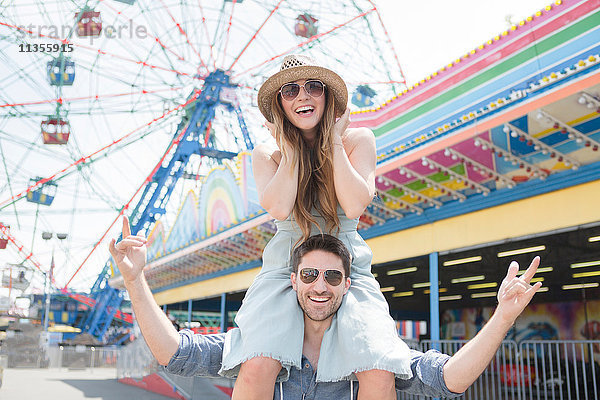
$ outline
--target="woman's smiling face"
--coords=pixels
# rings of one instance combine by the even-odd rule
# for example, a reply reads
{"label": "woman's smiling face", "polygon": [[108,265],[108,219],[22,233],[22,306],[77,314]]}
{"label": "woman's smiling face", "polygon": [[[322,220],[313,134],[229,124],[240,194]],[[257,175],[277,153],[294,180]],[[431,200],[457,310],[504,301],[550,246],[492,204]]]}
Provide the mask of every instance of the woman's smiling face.
{"label": "woman's smiling face", "polygon": [[311,136],[316,135],[316,129],[323,115],[325,109],[326,93],[316,98],[310,96],[303,86],[307,80],[302,79],[293,82],[301,86],[298,96],[291,100],[286,100],[280,95],[282,107],[286,116],[293,125],[300,129],[302,133]]}

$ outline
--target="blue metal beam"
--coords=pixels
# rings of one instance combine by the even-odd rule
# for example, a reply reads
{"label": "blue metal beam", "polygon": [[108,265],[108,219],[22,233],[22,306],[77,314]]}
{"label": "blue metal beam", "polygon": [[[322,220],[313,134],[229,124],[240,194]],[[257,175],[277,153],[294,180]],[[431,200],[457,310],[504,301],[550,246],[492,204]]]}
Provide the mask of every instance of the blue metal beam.
{"label": "blue metal beam", "polygon": [[432,341],[440,341],[439,309],[439,283],[438,260],[438,252],[434,252],[429,255],[429,268],[430,290],[430,337]]}
{"label": "blue metal beam", "polygon": [[[215,140],[205,140],[210,125],[215,116],[215,108],[220,105],[235,113],[243,136],[246,148],[250,151],[254,146],[234,92],[236,85],[230,83],[230,76],[220,69],[205,77],[204,84],[196,101],[186,108],[186,114],[179,124],[173,137],[171,150],[165,157],[166,166],[160,166],[145,187],[141,197],[131,215],[131,230],[133,234],[147,231],[166,211],[166,206],[177,183],[182,176],[191,156],[198,155],[218,159],[233,159],[238,153],[215,148]],[[115,296],[114,290],[108,286],[107,282],[111,275],[111,265],[108,261],[92,287],[91,294],[97,305],[83,320],[82,331],[90,333],[100,340],[110,325],[116,311],[122,300],[122,295]],[[195,90],[189,98],[195,94]]]}
{"label": "blue metal beam", "polygon": [[221,315],[221,323],[220,328],[221,332],[226,332],[227,328],[228,321],[227,314],[227,304],[226,293],[222,293],[221,296],[221,311],[220,309]]}

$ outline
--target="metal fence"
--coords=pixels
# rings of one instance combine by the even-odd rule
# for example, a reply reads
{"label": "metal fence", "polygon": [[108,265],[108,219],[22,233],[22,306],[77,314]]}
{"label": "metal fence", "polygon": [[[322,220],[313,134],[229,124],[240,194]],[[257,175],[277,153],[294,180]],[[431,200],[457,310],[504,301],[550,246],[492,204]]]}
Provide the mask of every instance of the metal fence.
{"label": "metal fence", "polygon": [[146,376],[156,373],[159,369],[159,365],[147,345],[143,338],[139,337],[137,339],[124,346],[120,347],[117,360],[117,379],[126,378],[141,379]]}
{"label": "metal fence", "polygon": [[[469,400],[600,400],[600,341],[545,341],[502,342],[493,359],[482,374],[459,399]],[[144,340],[138,339],[126,346],[120,348],[117,363],[117,373],[119,378],[130,377],[139,379],[156,372],[172,385],[177,387],[180,394],[189,399],[225,399],[230,398],[221,391],[215,389],[215,385],[233,387],[233,381],[224,379],[212,379],[196,377],[179,377],[166,373],[156,362]],[[455,354],[467,341],[450,340],[427,341],[409,341],[409,347],[423,352],[432,349],[451,355]],[[427,397],[401,393],[398,400],[423,400]],[[99,358],[86,358],[78,363],[90,363]],[[63,361],[68,357],[76,357],[63,350]],[[103,352],[101,358],[110,359],[110,353]]]}
{"label": "metal fence", "polygon": [[596,341],[528,341],[520,343],[521,367],[521,376],[529,375],[530,379],[524,379],[522,390],[523,399],[592,399],[597,400],[600,396],[600,346],[600,342]]}
{"label": "metal fence", "polygon": [[79,369],[110,368],[116,368],[118,348],[114,347],[99,347],[78,345],[80,346],[50,346],[47,350],[50,368],[67,368],[72,370]]}
{"label": "metal fence", "polygon": [[125,346],[122,346],[119,351],[117,361],[117,379],[130,378],[138,380],[150,375],[155,374],[159,375],[181,395],[184,399],[219,400],[227,400],[232,398],[224,392],[233,387],[234,381],[230,379],[222,378],[189,377],[179,376],[166,372],[157,362],[153,356],[145,341],[140,337]]}
{"label": "metal fence", "polygon": [[116,364],[118,351],[116,347],[65,346],[41,346],[33,346],[14,348],[7,346],[3,346],[0,356],[5,357],[7,368],[57,368],[80,369],[109,368],[115,368]]}
{"label": "metal fence", "polygon": [[[503,341],[491,362],[483,373],[459,399],[472,400],[486,399],[497,400],[598,400],[600,396],[600,341],[524,341],[518,344],[513,341]],[[468,341],[442,340],[440,341],[420,341],[420,349],[412,342],[410,347],[424,352],[430,349],[435,349],[450,355],[455,353]],[[399,400],[421,400],[427,397],[401,393]]]}

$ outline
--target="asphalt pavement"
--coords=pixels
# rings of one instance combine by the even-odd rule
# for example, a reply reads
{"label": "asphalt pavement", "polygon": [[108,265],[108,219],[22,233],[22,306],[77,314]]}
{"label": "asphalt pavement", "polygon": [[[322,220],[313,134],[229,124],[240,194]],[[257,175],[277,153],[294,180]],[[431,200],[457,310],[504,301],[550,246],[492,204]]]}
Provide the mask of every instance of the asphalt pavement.
{"label": "asphalt pavement", "polygon": [[92,370],[42,369],[4,369],[4,375],[0,389],[0,400],[37,400],[41,399],[56,400],[165,400],[170,398],[129,385],[119,383],[116,379],[116,369],[97,368]]}

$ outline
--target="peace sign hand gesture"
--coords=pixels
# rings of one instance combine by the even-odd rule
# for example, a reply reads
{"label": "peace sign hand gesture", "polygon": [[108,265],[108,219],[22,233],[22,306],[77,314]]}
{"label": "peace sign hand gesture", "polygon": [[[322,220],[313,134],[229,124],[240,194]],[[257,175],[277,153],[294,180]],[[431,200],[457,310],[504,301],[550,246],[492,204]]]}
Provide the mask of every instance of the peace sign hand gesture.
{"label": "peace sign hand gesture", "polygon": [[146,264],[146,245],[147,241],[145,237],[132,235],[127,217],[123,216],[123,223],[122,234],[123,240],[115,244],[115,239],[112,239],[109,245],[109,250],[117,265],[125,281],[133,281],[140,277]]}
{"label": "peace sign hand gesture", "polygon": [[497,298],[499,303],[496,311],[503,320],[512,324],[525,308],[542,285],[540,281],[531,286],[530,282],[536,272],[540,262],[540,257],[536,256],[532,261],[528,268],[522,276],[518,277],[519,265],[516,261],[512,261],[509,267],[508,272],[499,289]]}

